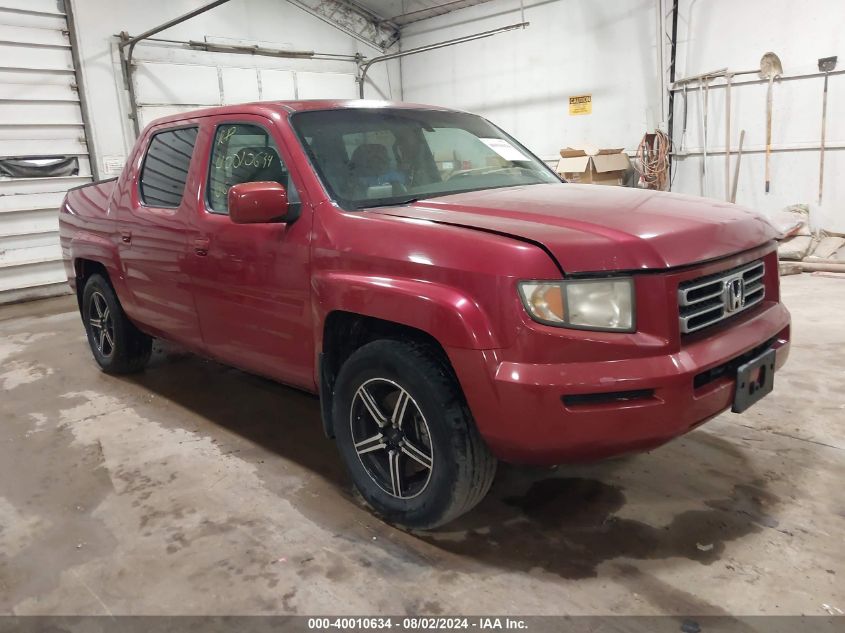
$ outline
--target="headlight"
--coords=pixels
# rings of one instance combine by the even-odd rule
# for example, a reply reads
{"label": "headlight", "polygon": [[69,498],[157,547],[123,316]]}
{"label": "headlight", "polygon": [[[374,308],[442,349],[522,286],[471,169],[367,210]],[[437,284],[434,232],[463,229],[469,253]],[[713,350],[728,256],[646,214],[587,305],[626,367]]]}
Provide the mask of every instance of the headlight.
{"label": "headlight", "polygon": [[634,332],[633,295],[633,280],[629,278],[611,278],[599,280],[572,280],[548,282],[526,281],[518,283],[519,292],[525,308],[534,320],[549,325],[582,329]]}

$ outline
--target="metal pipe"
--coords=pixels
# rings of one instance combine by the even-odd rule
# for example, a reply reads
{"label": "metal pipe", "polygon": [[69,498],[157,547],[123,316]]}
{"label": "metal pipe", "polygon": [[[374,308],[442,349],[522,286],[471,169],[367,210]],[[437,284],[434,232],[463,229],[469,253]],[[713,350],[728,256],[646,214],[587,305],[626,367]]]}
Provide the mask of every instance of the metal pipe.
{"label": "metal pipe", "polygon": [[709,94],[708,87],[709,79],[704,77],[703,82],[703,106],[701,109],[701,115],[703,138],[703,159],[701,162],[701,195],[706,197],[707,193],[707,158],[708,154],[707,150],[708,134],[708,112]]}
{"label": "metal pipe", "polygon": [[657,8],[657,39],[656,43],[659,78],[659,88],[658,90],[660,102],[660,120],[658,126],[661,127],[666,123],[666,94],[665,85],[666,77],[664,65],[664,48],[665,26],[665,17],[663,9],[663,0],[656,0]]}
{"label": "metal pipe", "polygon": [[[127,59],[119,45],[119,52],[121,64],[121,68],[124,81],[124,86],[128,94],[130,112],[128,116],[132,123],[134,134],[136,138],[139,136],[140,130],[138,119],[138,110],[133,78],[132,79],[133,70],[131,59]],[[122,41],[129,37],[124,31],[121,35]]]}
{"label": "metal pipe", "polygon": [[424,52],[485,38],[501,33],[526,27],[531,23],[527,22],[522,22],[491,30],[437,43],[422,46],[415,48],[375,57],[369,60],[361,66],[359,81],[359,98],[364,99],[364,88],[366,76],[369,69],[373,64]]}
{"label": "metal pipe", "polygon": [[[321,60],[353,62],[358,62],[361,58],[360,54],[323,53],[312,51],[291,51],[283,49],[271,49],[253,45],[234,45],[218,44],[205,41],[183,40],[149,37],[146,41],[180,46],[194,50],[205,50],[211,52],[223,52],[227,53],[298,58],[305,58],[313,60]],[[119,38],[120,34],[114,36]]]}
{"label": "metal pipe", "polygon": [[[675,83],[677,48],[678,12],[678,6],[679,0],[673,0],[672,19],[672,30],[670,55],[669,78],[671,84]],[[668,115],[667,130],[671,148],[674,141],[674,92],[670,90],[668,104]],[[670,154],[669,165],[669,190],[671,190],[673,165],[672,157]],[[684,100],[684,106],[686,109],[686,97]]]}
{"label": "metal pipe", "polygon": [[217,52],[239,54],[299,59],[312,59],[317,54],[313,51],[294,51],[279,49],[275,49],[258,46],[242,45],[229,45],[190,40],[186,43],[189,48],[210,52]]}
{"label": "metal pipe", "polygon": [[[125,33],[121,34],[122,39],[118,44],[125,84],[129,95],[130,107],[130,116],[132,120],[135,136],[139,136],[140,130],[138,118],[138,110],[134,86],[132,58],[135,46],[140,42],[162,31],[172,27],[228,2],[230,0],[215,0],[208,4],[150,29],[137,36],[130,37]],[[125,56],[123,50],[128,48]]]}
{"label": "metal pipe", "polygon": [[732,76],[729,72],[726,76],[725,122],[725,165],[724,169],[725,187],[725,197],[726,201],[730,201],[731,192],[730,189],[730,178],[731,134],[731,86]]}
{"label": "metal pipe", "polygon": [[130,47],[130,52],[129,57],[131,57],[131,49],[139,42],[149,37],[208,11],[229,1],[230,0],[215,0],[210,3],[176,18],[170,20],[160,25],[148,30],[137,36],[127,39],[118,45],[121,50],[126,47]]}
{"label": "metal pipe", "polygon": [[731,184],[731,192],[729,202],[735,203],[736,201],[741,162],[743,151],[743,147],[745,135],[745,131],[743,128],[740,132],[738,149],[737,152],[737,158],[735,166],[733,180]]}
{"label": "metal pipe", "polygon": [[723,68],[693,76],[683,78],[674,82],[673,83],[672,89],[677,90],[677,87],[689,83],[696,82],[700,84],[702,80],[707,79],[708,81],[714,78],[725,76],[728,70],[727,68]]}
{"label": "metal pipe", "polygon": [[88,156],[93,178],[95,181],[100,179],[98,156],[93,140],[90,113],[79,54],[79,45],[76,32],[75,20],[71,0],[64,0],[64,6],[73,63],[83,125],[83,132],[88,150]]}
{"label": "metal pipe", "polygon": [[[817,78],[825,78],[825,72],[815,72],[796,75],[781,75],[777,77],[776,81],[780,82],[804,79]],[[757,79],[745,81],[732,82],[732,88],[745,85],[768,84],[769,79]],[[678,92],[683,90],[683,83],[687,80],[678,80],[669,90],[673,92]],[[826,73],[830,76],[840,75],[845,74],[845,70],[839,70]],[[726,83],[708,86],[711,89],[717,89],[726,88]],[[752,74],[751,70],[731,73],[734,77],[739,75]],[[690,92],[701,89],[697,86],[687,88]],[[759,69],[752,72],[758,75]]]}
{"label": "metal pipe", "polygon": [[[778,146],[772,145],[771,153],[786,152],[798,152],[811,151],[816,152],[820,150],[820,145],[816,144],[810,145],[782,145]],[[693,148],[682,153],[671,153],[678,159],[682,159],[694,156],[703,156],[703,148]],[[757,145],[750,149],[746,148],[742,148],[742,154],[760,154],[766,151],[765,145]],[[825,151],[845,150],[845,143],[829,144],[825,143]],[[724,155],[726,152],[724,148],[717,149],[707,148],[707,157],[719,155]]]}

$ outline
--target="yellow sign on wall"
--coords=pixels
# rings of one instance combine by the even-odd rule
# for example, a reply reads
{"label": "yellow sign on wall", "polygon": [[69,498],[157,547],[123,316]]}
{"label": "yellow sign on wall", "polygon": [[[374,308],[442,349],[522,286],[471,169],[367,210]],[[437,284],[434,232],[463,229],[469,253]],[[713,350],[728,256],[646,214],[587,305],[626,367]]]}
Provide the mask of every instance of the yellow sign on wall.
{"label": "yellow sign on wall", "polygon": [[591,95],[583,95],[579,96],[575,96],[569,97],[569,115],[582,115],[591,114],[592,110],[592,99]]}

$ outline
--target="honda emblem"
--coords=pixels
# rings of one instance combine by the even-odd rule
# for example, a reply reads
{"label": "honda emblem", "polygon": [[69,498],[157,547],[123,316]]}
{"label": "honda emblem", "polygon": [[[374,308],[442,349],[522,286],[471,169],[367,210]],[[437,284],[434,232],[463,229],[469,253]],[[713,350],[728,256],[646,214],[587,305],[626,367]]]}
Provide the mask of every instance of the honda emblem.
{"label": "honda emblem", "polygon": [[725,282],[725,309],[727,313],[733,313],[745,307],[746,300],[745,295],[744,280],[740,277],[736,277]]}

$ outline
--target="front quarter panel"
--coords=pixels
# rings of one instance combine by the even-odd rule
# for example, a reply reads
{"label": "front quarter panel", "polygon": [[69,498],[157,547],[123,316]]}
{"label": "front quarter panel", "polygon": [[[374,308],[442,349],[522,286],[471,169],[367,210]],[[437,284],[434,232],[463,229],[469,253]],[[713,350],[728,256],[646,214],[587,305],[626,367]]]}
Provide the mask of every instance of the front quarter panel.
{"label": "front quarter panel", "polygon": [[555,265],[546,253],[534,245],[499,235],[424,221],[390,217],[365,211],[345,212],[326,202],[318,210],[315,228],[314,280],[316,323],[322,324],[330,311],[341,310],[391,321],[419,329],[433,336],[445,348],[484,349],[506,347],[514,341],[520,321],[518,312],[514,310],[517,279],[561,276]]}

